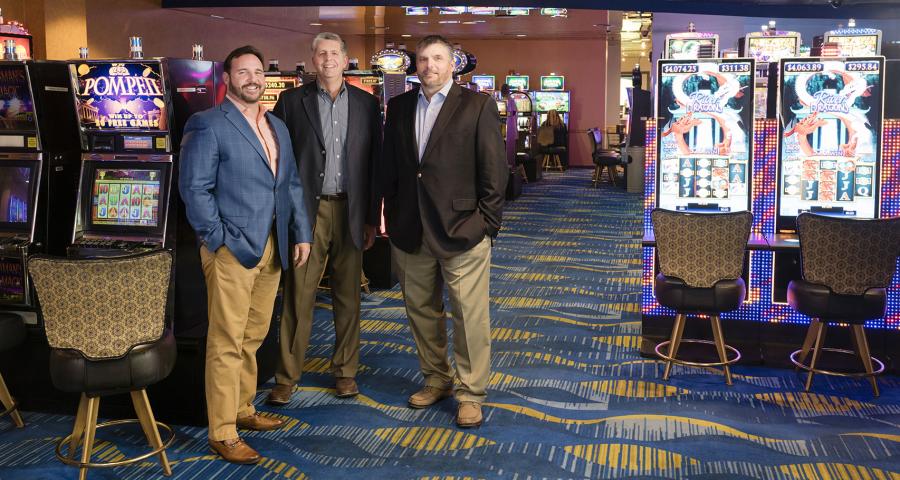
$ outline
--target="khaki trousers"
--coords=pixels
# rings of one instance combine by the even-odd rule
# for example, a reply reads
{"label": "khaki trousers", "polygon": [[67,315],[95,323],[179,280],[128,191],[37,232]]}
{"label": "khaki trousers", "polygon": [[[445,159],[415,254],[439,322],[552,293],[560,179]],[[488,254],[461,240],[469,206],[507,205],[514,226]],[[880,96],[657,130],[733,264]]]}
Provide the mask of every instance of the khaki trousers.
{"label": "khaki trousers", "polygon": [[353,242],[349,227],[349,217],[347,200],[329,200],[321,199],[319,203],[310,255],[307,263],[298,268],[292,268],[285,274],[284,305],[280,330],[280,354],[275,376],[276,383],[294,386],[301,378],[312,327],[317,290],[321,275],[326,266],[326,259],[331,264],[330,282],[334,325],[336,338],[331,363],[334,377],[356,377],[359,361],[360,337],[360,282],[362,267],[362,252]]}
{"label": "khaki trousers", "polygon": [[[393,255],[396,260],[407,312],[416,346],[421,369],[427,385],[442,388],[450,387],[456,377],[459,381],[455,394],[457,401],[471,401],[482,403],[486,397],[486,389],[490,374],[490,344],[489,285],[491,250],[490,239],[486,236],[483,241],[468,251],[447,259],[434,257],[424,240],[418,251],[411,254],[392,246]],[[443,284],[448,288],[453,319],[454,339],[453,346],[456,371],[450,365],[447,354],[448,337],[443,310]]]}
{"label": "khaki trousers", "polygon": [[268,332],[281,273],[281,265],[274,237],[270,234],[262,257],[258,265],[251,269],[244,268],[225,245],[212,253],[202,245],[200,249],[201,261],[208,291],[208,314],[209,322],[206,351],[205,386],[209,425],[209,439],[216,441],[238,438],[235,419],[255,414],[253,403],[257,386],[257,372],[256,353]]}

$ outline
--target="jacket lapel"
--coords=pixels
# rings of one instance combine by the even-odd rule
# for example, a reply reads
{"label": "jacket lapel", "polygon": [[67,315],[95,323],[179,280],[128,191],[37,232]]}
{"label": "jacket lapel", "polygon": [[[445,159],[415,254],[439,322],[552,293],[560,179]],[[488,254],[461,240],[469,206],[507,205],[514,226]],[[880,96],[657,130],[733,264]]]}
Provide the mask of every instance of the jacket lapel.
{"label": "jacket lapel", "polygon": [[409,141],[408,146],[411,153],[411,158],[413,161],[413,165],[418,165],[419,163],[416,126],[416,119],[418,99],[418,93],[411,96],[408,105],[402,106],[406,111],[403,117],[405,123],[402,127],[408,134]]}
{"label": "jacket lapel", "polygon": [[264,162],[267,170],[271,172],[267,156],[259,139],[256,134],[251,128],[247,119],[234,103],[227,98],[221,105],[226,117],[255,149],[259,155],[260,159]]}
{"label": "jacket lapel", "polygon": [[440,112],[430,133],[428,142],[421,161],[424,162],[446,129],[460,102],[461,91],[461,87],[454,83],[451,87],[443,104]]}
{"label": "jacket lapel", "polygon": [[306,91],[302,101],[305,111],[316,135],[319,141],[321,148],[324,148],[325,144],[324,142],[320,115],[318,107],[318,91],[316,83],[311,83],[309,89]]}
{"label": "jacket lapel", "polygon": [[[355,132],[362,132],[364,127],[364,120],[363,115],[367,113],[364,109],[360,95],[368,95],[364,92],[358,91],[350,85],[346,85],[348,100],[348,120],[346,140],[347,160],[353,159],[358,135],[352,134]],[[354,168],[350,167],[346,173],[348,176],[353,175]]]}

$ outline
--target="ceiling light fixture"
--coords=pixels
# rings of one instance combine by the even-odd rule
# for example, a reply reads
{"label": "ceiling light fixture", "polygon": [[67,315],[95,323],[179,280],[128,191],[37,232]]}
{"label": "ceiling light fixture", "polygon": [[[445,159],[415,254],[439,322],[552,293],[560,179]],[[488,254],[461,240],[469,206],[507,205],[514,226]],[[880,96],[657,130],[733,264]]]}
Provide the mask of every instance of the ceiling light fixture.
{"label": "ceiling light fixture", "polygon": [[324,24],[316,22],[313,22],[308,24],[311,26],[321,26]]}
{"label": "ceiling light fixture", "polygon": [[427,24],[430,22],[426,21],[419,21],[416,23],[421,24]]}
{"label": "ceiling light fixture", "polygon": [[209,16],[212,18],[221,19],[225,19],[225,17],[223,16],[212,14]]}
{"label": "ceiling light fixture", "polygon": [[412,36],[409,34],[402,34],[401,37],[405,38],[409,38]]}
{"label": "ceiling light fixture", "polygon": [[525,37],[528,35],[524,34],[516,34],[516,37]]}

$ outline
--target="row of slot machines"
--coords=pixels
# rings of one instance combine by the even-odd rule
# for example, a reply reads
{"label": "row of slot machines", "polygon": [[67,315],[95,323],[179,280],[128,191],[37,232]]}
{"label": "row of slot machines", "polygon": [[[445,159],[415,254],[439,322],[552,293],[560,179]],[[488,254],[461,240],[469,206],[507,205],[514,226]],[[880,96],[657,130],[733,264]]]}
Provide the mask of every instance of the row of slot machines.
{"label": "row of slot machines", "polygon": [[[667,331],[660,321],[673,315],[654,301],[653,282],[657,269],[650,212],[654,208],[700,213],[752,211],[755,219],[744,273],[749,295],[741,308],[722,317],[755,323],[733,337],[764,357],[768,348],[787,342],[791,350],[801,329],[784,336],[786,326],[806,324],[809,320],[787,306],[787,284],[800,276],[799,243],[796,234],[796,217],[805,212],[852,218],[880,218],[900,216],[897,199],[900,180],[896,174],[900,159],[896,141],[900,112],[889,110],[885,119],[885,91],[900,82],[900,63],[875,54],[860,56],[787,56],[758,58],[670,58],[658,60],[656,86],[656,117],[647,124],[647,152],[645,182],[645,220],[642,316],[645,336],[652,337]],[[895,332],[900,326],[900,284],[889,288],[888,317],[866,325]],[[766,71],[766,108],[758,109],[759,75]],[[769,358],[786,358],[782,351],[773,355],[769,349]],[[641,349],[648,354],[652,349],[649,341]],[[762,332],[758,322],[770,324]],[[768,65],[758,69],[759,61]]]}
{"label": "row of slot machines", "polygon": [[[0,315],[20,315],[30,327],[28,342],[3,362],[14,363],[3,372],[26,409],[69,412],[77,399],[65,397],[52,390],[47,363],[49,357],[39,307],[27,273],[27,259],[35,254],[90,258],[115,256],[162,248],[174,251],[175,264],[167,314],[177,341],[179,360],[171,377],[159,386],[155,399],[163,416],[185,423],[202,423],[205,416],[202,375],[207,324],[206,293],[194,232],[187,221],[177,190],[178,159],[183,126],[191,114],[213,107],[224,100],[226,88],[222,81],[222,64],[211,61],[165,58],[147,59],[0,62],[0,284]],[[276,351],[274,335],[270,335],[259,354],[260,371],[273,370]]]}

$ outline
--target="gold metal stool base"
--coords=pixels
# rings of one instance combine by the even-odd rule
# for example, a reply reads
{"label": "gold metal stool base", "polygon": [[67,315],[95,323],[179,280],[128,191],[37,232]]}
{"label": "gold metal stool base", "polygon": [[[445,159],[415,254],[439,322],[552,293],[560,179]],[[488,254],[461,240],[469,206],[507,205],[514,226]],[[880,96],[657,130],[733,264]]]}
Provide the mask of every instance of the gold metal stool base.
{"label": "gold metal stool base", "polygon": [[[871,361],[877,364],[878,368],[871,372],[840,372],[812,367],[799,361],[796,357],[803,352],[802,349],[791,353],[790,358],[791,362],[797,367],[809,373],[806,384],[805,391],[809,391],[811,386],[811,380],[814,374],[821,374],[833,376],[856,378],[869,378],[873,386],[874,396],[879,396],[875,376],[884,372],[885,366],[881,360],[869,355]],[[847,355],[858,356],[857,352],[851,350],[822,347],[817,352],[826,352],[837,353]]]}
{"label": "gold metal stool base", "polygon": [[[174,441],[175,436],[172,428],[166,424],[155,420],[155,424],[157,428],[162,428],[168,436],[161,446],[147,453],[134,457],[123,460],[112,462],[95,463],[91,462],[81,462],[69,457],[74,452],[63,452],[64,445],[69,444],[72,436],[71,434],[57,442],[55,451],[57,459],[68,465],[83,468],[109,468],[127,465],[144,460],[158,454],[168,448]],[[119,425],[140,423],[140,419],[126,419],[105,422],[96,425],[96,429]]]}
{"label": "gold metal stool base", "polygon": [[[675,358],[661,352],[661,349],[670,345],[672,341],[668,340],[656,345],[655,352],[658,356],[671,364],[699,367],[713,367],[718,366],[727,367],[737,362],[741,359],[741,355],[740,351],[730,345],[724,344],[724,349],[729,352],[733,352],[735,356],[725,361],[709,362],[696,362]],[[707,340],[691,339],[680,339],[679,344],[689,343],[698,344],[704,344],[717,346],[716,342]],[[732,384],[730,372],[726,370],[726,381],[728,385]],[[664,380],[668,380],[670,368],[667,368],[664,376]]]}
{"label": "gold metal stool base", "polygon": [[22,420],[18,409],[19,403],[13,397],[12,402],[10,407],[0,412],[0,418],[5,416],[10,415],[13,421],[17,428],[24,428],[24,423]]}

